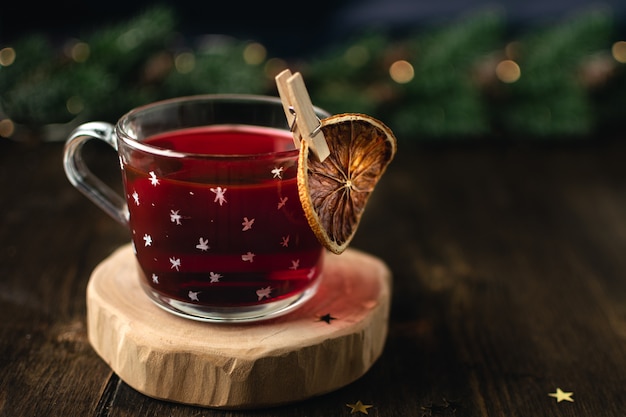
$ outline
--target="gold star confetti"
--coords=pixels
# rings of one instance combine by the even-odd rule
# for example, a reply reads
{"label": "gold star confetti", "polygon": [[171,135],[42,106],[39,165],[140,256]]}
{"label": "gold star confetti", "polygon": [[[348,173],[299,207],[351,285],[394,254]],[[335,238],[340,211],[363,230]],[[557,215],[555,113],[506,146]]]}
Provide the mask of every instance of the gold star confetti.
{"label": "gold star confetti", "polygon": [[366,405],[361,402],[361,400],[359,400],[354,404],[346,404],[347,407],[351,408],[351,414],[356,414],[354,413],[360,412],[364,414],[368,414],[368,413],[367,409],[373,407],[372,405]]}
{"label": "gold star confetti", "polygon": [[573,402],[575,401],[571,398],[573,394],[573,392],[564,392],[559,388],[557,388],[555,393],[549,393],[548,395],[551,397],[556,398],[558,404],[562,401],[566,401]]}

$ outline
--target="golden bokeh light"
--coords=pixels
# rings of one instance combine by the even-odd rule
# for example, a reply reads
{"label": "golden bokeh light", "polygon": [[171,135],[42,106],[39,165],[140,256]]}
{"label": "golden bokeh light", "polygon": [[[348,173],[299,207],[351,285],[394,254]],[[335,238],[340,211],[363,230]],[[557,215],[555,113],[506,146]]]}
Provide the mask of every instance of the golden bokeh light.
{"label": "golden bokeh light", "polygon": [[69,113],[75,115],[79,114],[84,108],[84,103],[83,101],[80,97],[76,96],[71,96],[66,102],[66,107]]}
{"label": "golden bokeh light", "polygon": [[515,61],[511,60],[503,60],[496,65],[495,71],[497,78],[501,81],[505,83],[513,83],[519,80],[521,76],[521,70],[519,66]]}
{"label": "golden bokeh light", "polygon": [[389,70],[389,74],[392,79],[397,83],[401,84],[405,84],[411,81],[415,77],[414,68],[408,61],[404,60],[398,60],[391,64]]}
{"label": "golden bokeh light", "polygon": [[278,58],[270,58],[266,63],[264,67],[264,71],[265,75],[268,79],[272,80],[281,72],[288,67],[287,63],[285,60]]}
{"label": "golden bokeh light", "polygon": [[249,65],[258,65],[264,62],[266,58],[267,54],[267,50],[262,44],[255,42],[249,44],[244,48],[243,55],[244,61]]}
{"label": "golden bokeh light", "polygon": [[13,134],[15,130],[15,126],[12,120],[8,119],[2,119],[4,120],[0,120],[0,136],[7,138],[10,138]]}
{"label": "golden bokeh light", "polygon": [[370,58],[370,54],[367,48],[361,45],[356,45],[347,49],[343,57],[345,62],[349,65],[353,67],[359,67],[365,65]]}
{"label": "golden bokeh light", "polygon": [[194,54],[190,52],[183,52],[175,56],[174,65],[177,71],[182,74],[187,74],[193,71],[195,67],[196,62]]}
{"label": "golden bokeh light", "polygon": [[504,51],[506,58],[510,60],[514,60],[519,58],[521,49],[522,49],[522,43],[519,41],[514,41],[510,42],[505,46]]}
{"label": "golden bokeh light", "polygon": [[6,67],[12,65],[14,62],[16,57],[16,53],[14,49],[10,47],[4,47],[6,48],[0,49],[0,66],[2,66]]}
{"label": "golden bokeh light", "polygon": [[90,48],[88,44],[84,42],[76,42],[71,48],[70,52],[72,59],[76,62],[80,63],[85,62],[89,58],[90,52]]}
{"label": "golden bokeh light", "polygon": [[611,48],[613,58],[620,63],[626,63],[626,41],[616,41],[612,46],[612,50]]}

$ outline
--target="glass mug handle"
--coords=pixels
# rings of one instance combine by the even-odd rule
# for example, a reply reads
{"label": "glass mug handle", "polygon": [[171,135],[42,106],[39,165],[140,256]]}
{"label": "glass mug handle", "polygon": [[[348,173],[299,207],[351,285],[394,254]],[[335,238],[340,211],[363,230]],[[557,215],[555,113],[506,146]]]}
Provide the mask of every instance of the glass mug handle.
{"label": "glass mug handle", "polygon": [[66,175],[70,183],[114,219],[124,226],[128,226],[128,208],[125,199],[112,189],[89,170],[82,156],[82,147],[88,140],[97,139],[106,143],[117,151],[118,147],[114,133],[114,126],[105,122],[91,122],[80,125],[72,132],[65,144],[63,162]]}

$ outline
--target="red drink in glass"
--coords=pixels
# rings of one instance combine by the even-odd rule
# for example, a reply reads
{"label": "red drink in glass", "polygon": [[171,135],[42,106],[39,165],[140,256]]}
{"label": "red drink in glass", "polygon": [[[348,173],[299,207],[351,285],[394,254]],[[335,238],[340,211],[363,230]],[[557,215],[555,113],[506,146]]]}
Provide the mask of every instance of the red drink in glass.
{"label": "red drink in glass", "polygon": [[299,200],[296,180],[297,156],[289,131],[260,127],[231,125],[192,128],[163,133],[144,139],[143,143],[175,153],[186,153],[187,157],[165,163],[154,156],[147,157],[142,152],[131,152],[122,157],[125,187],[129,211],[129,224],[144,286],[153,296],[184,310],[194,306],[225,311],[234,308],[263,308],[264,304],[290,303],[304,291],[315,286],[321,269],[322,249],[306,220]]}
{"label": "red drink in glass", "polygon": [[[299,150],[295,148],[283,104],[277,97],[226,94],[180,97],[152,103],[131,110],[120,118],[115,125],[105,122],[88,122],[77,127],[67,139],[64,154],[64,169],[69,180],[76,188],[130,232],[139,274],[137,278],[150,299],[167,311],[185,318],[213,322],[248,322],[271,318],[290,312],[315,295],[322,268],[323,247],[309,227],[299,200],[296,177]],[[114,149],[118,154],[125,192],[122,196],[90,171],[82,155],[83,145],[92,139],[102,141]],[[328,117],[328,113],[318,108],[313,108],[319,118]]]}

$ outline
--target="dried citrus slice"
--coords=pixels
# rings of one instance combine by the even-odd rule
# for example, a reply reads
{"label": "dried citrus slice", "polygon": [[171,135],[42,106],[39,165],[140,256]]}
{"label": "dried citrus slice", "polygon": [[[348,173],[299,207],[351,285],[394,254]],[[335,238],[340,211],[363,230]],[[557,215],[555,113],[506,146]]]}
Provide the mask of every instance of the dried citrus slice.
{"label": "dried citrus slice", "polygon": [[397,145],[395,137],[390,129],[381,122],[369,116],[361,114],[338,114],[322,120],[321,127],[331,154],[321,162],[311,151],[308,141],[303,141],[300,150],[297,176],[299,197],[309,224],[320,242],[329,250],[338,254],[346,249],[356,232],[367,202],[378,181],[395,155]]}

